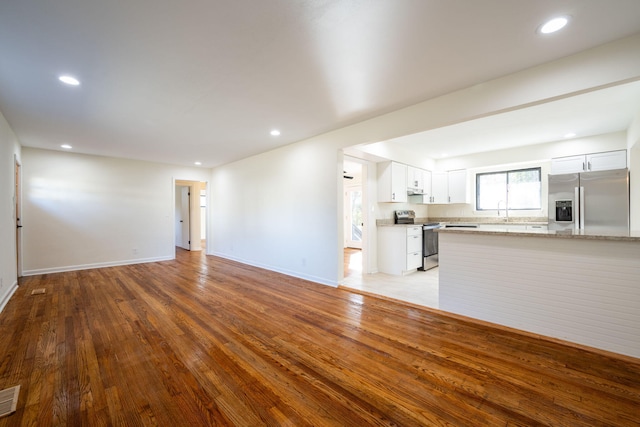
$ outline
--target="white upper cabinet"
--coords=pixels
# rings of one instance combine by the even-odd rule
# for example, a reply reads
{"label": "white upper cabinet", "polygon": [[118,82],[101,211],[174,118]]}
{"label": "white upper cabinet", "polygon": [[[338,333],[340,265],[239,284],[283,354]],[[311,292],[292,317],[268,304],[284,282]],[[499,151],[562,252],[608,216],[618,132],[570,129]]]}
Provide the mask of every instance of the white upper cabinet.
{"label": "white upper cabinet", "polygon": [[444,204],[448,203],[448,172],[432,172],[432,203],[439,204]]}
{"label": "white upper cabinet", "polygon": [[589,154],[585,155],[571,156],[551,159],[551,174],[577,173],[591,171],[597,171],[617,169],[622,169],[627,167],[627,150],[619,150],[615,151]]}
{"label": "white upper cabinet", "polygon": [[461,203],[468,203],[467,174],[466,170],[454,170],[456,171],[440,172],[432,172],[432,194],[431,203],[436,204]]}
{"label": "white upper cabinet", "polygon": [[407,166],[407,190],[413,191],[421,194],[424,190],[424,170],[411,166]]}
{"label": "white upper cabinet", "polygon": [[396,162],[382,162],[377,164],[378,180],[378,202],[407,202],[407,166]]}
{"label": "white upper cabinet", "polygon": [[467,174],[466,170],[456,170],[454,171],[449,171],[447,175],[448,179],[448,203],[468,203],[467,178]]}
{"label": "white upper cabinet", "polygon": [[623,169],[627,167],[627,150],[618,150],[620,151],[615,151],[591,154],[586,155],[586,165],[588,171],[597,171],[619,169]]}
{"label": "white upper cabinet", "polygon": [[423,170],[423,184],[424,182],[423,191],[423,198],[424,200],[428,200],[428,203],[430,203],[432,198],[432,172],[427,170]]}
{"label": "white upper cabinet", "polygon": [[[445,172],[433,172],[391,161],[377,163],[378,177],[378,202],[409,202],[419,204],[433,204],[468,203],[467,170],[457,170]],[[408,194],[415,193],[410,196]]]}
{"label": "white upper cabinet", "polygon": [[578,156],[571,156],[559,158],[552,159],[551,166],[551,174],[556,174],[577,173],[585,171],[585,162],[586,160],[584,155],[580,155]]}

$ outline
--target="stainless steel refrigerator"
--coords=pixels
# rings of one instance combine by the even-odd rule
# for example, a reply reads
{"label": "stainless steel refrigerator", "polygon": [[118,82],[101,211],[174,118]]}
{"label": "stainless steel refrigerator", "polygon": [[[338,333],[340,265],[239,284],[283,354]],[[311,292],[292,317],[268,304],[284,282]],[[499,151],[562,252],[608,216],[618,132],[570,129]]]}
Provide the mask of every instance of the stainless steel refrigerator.
{"label": "stainless steel refrigerator", "polygon": [[585,230],[589,232],[623,232],[629,230],[629,173],[627,168],[615,170],[556,175],[549,175],[548,194],[549,230]]}

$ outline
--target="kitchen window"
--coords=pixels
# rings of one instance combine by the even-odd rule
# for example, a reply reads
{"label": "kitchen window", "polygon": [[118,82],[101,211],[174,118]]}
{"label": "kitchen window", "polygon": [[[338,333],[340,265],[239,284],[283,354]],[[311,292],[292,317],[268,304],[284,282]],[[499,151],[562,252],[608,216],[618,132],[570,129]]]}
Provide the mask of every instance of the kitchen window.
{"label": "kitchen window", "polygon": [[499,210],[503,209],[514,210],[541,210],[541,168],[534,168],[515,170],[476,174],[476,210],[480,211],[485,210]]}

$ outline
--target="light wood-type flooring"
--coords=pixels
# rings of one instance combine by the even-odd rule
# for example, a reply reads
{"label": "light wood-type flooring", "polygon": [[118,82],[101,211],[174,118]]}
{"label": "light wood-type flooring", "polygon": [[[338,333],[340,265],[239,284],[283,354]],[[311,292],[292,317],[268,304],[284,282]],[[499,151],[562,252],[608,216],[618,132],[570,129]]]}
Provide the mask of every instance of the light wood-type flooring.
{"label": "light wood-type flooring", "polygon": [[[215,257],[179,250],[175,261],[171,261],[26,277],[0,316],[0,389],[21,384],[18,412],[0,419],[0,426],[32,425],[37,426],[195,426],[218,425],[253,426],[358,426],[381,425],[408,426],[638,426],[640,421],[640,360],[582,349],[448,316],[434,310],[316,284]],[[45,288],[44,295],[30,296],[33,289]]]}
{"label": "light wood-type flooring", "polygon": [[341,283],[341,287],[362,294],[370,294],[412,303],[431,308],[439,308],[439,272],[437,267],[426,271],[416,271],[404,276],[398,276],[382,273],[364,274],[362,270],[362,251],[354,248],[344,248],[344,277]]}

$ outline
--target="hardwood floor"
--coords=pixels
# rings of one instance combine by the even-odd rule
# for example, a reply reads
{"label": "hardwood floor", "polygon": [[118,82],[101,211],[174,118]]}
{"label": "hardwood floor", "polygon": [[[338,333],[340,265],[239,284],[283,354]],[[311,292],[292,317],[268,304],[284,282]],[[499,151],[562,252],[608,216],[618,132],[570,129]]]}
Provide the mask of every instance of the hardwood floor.
{"label": "hardwood floor", "polygon": [[[368,425],[489,426],[639,426],[640,361],[572,347],[447,316],[432,310],[323,286],[195,252],[178,251],[177,260],[22,278],[19,289],[0,316],[0,389],[21,384],[18,412],[0,419],[0,426],[35,425],[141,425],[186,426],[214,425],[363,426]],[[32,289],[45,288],[46,294],[30,296]]]}
{"label": "hardwood floor", "polygon": [[358,275],[362,274],[362,249],[350,248],[348,247],[343,249],[344,257],[344,276],[347,277],[353,275]]}

